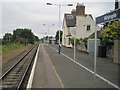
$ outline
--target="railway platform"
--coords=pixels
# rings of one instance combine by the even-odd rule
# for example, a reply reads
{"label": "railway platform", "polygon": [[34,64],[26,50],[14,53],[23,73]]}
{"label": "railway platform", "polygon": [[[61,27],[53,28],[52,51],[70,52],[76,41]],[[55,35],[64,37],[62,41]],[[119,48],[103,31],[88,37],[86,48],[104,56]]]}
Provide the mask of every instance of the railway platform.
{"label": "railway platform", "polygon": [[117,89],[104,81],[97,77],[93,77],[95,76],[83,68],[77,65],[69,60],[64,55],[60,54],[53,49],[48,45],[40,45],[40,47],[37,61],[35,69],[35,71],[33,79],[31,88],[104,88],[106,90],[117,90]]}
{"label": "railway platform", "polygon": [[53,65],[52,64],[52,63],[47,52],[46,51],[43,45],[41,45],[39,51],[37,62],[35,70],[35,72],[32,84],[32,88],[62,88],[62,86],[59,80],[59,77],[58,77]]}

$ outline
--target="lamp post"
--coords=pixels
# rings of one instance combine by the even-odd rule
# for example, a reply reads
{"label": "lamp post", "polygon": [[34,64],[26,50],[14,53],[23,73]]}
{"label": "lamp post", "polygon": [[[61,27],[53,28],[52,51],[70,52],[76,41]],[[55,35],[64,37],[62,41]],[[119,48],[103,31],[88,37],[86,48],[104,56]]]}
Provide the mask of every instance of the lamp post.
{"label": "lamp post", "polygon": [[69,4],[65,5],[58,4],[46,3],[48,5],[52,5],[60,7],[59,8],[59,48],[58,51],[60,55],[60,18],[61,10],[61,6],[73,6],[73,4]]}
{"label": "lamp post", "polygon": [[[43,24],[43,26],[46,26],[48,30],[47,36],[48,36],[47,42],[48,41],[49,43],[49,34],[50,26],[46,24]],[[54,26],[54,24],[51,25]]]}
{"label": "lamp post", "polygon": [[[49,35],[50,26],[49,25],[43,24],[44,27],[45,25],[48,29],[48,33]],[[50,25],[53,26],[54,26],[54,24]]]}

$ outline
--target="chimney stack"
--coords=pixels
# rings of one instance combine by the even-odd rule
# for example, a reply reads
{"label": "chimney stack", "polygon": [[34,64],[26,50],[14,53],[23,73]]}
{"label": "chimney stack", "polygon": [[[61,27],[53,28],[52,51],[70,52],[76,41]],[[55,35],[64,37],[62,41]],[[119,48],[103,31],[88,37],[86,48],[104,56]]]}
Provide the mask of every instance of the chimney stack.
{"label": "chimney stack", "polygon": [[76,15],[81,16],[85,16],[85,6],[82,4],[77,3],[76,10]]}
{"label": "chimney stack", "polygon": [[115,9],[118,9],[119,5],[119,4],[118,0],[115,0]]}
{"label": "chimney stack", "polygon": [[74,8],[71,12],[72,15],[76,16],[76,10]]}

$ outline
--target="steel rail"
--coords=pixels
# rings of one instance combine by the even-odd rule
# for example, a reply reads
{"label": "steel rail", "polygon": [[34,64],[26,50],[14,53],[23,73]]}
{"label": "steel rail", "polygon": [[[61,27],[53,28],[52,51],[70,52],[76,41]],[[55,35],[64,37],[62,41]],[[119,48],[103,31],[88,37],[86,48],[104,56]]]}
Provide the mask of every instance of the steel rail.
{"label": "steel rail", "polygon": [[24,56],[13,65],[5,74],[0,77],[0,80],[2,80],[13,68],[21,61],[25,58],[34,47],[28,51]]}
{"label": "steel rail", "polygon": [[[27,73],[31,65],[33,60],[34,60],[37,50],[37,48],[35,52],[35,53],[32,59],[28,65],[28,67],[27,67],[23,76],[17,88],[17,90],[19,90],[22,84]],[[38,46],[37,47],[38,49]]]}
{"label": "steel rail", "polygon": [[[24,59],[34,48],[38,48],[39,47],[35,45],[35,46],[32,47],[23,57],[19,60],[6,72],[5,73],[5,74],[0,77],[0,81],[1,80],[11,72],[23,59],[24,61]],[[20,83],[19,81],[17,87],[14,87],[18,89],[16,90],[20,90],[19,89],[21,86],[24,79],[29,68],[33,60],[37,50],[35,50],[34,54],[30,62],[28,62],[29,64],[28,63],[26,70],[25,68],[25,73],[24,71],[21,81],[20,79]]]}

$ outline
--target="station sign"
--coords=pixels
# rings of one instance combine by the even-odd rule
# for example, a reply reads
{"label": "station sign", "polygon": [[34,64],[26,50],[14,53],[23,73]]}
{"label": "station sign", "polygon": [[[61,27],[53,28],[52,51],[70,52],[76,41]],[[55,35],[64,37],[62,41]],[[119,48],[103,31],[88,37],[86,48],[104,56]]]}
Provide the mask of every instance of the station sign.
{"label": "station sign", "polygon": [[116,20],[119,20],[120,18],[120,8],[116,10],[103,15],[96,18],[96,24],[104,23]]}
{"label": "station sign", "polygon": [[75,27],[76,25],[76,17],[74,15],[70,14],[66,14],[65,17],[66,15],[66,21],[67,27]]}

